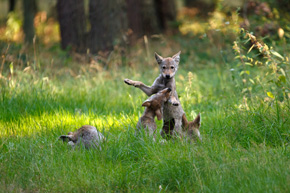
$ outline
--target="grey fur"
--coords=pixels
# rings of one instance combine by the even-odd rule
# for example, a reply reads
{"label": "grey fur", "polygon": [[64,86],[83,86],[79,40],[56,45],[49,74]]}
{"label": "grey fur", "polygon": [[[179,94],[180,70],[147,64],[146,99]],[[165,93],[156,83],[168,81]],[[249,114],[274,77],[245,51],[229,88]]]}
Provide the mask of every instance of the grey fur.
{"label": "grey fur", "polygon": [[[171,58],[164,58],[155,53],[155,57],[160,67],[160,75],[156,78],[151,87],[147,86],[143,83],[139,81],[135,81],[128,79],[123,80],[126,84],[134,86],[142,90],[146,95],[151,96],[151,95],[156,93],[165,88],[170,88],[172,89],[171,96],[169,100],[169,101],[164,104],[163,115],[164,122],[167,121],[171,121],[169,120],[174,119],[175,124],[174,128],[174,132],[180,135],[182,135],[182,116],[184,113],[184,111],[180,104],[176,90],[176,86],[174,77],[176,72],[177,71],[180,59],[180,51]],[[163,66],[174,66],[174,71],[171,75],[170,78],[166,78],[165,74],[164,76]],[[165,134],[163,130],[162,129],[161,134],[165,138]]]}
{"label": "grey fur", "polygon": [[[173,134],[182,136],[182,115],[185,113],[181,105],[175,106],[172,105],[167,102],[167,103],[164,104],[163,113],[163,120],[164,122],[168,122],[172,119],[174,119],[175,123],[174,127]],[[163,129],[160,132],[161,135],[164,139],[165,137],[165,133]],[[179,103],[181,103],[180,102],[178,98],[177,93],[176,93],[175,97]]]}
{"label": "grey fur", "polygon": [[161,120],[163,116],[163,107],[164,103],[168,100],[171,94],[171,88],[167,88],[160,91],[156,94],[147,99],[141,106],[145,106],[145,109],[143,114],[140,118],[137,124],[137,126],[136,133],[140,131],[141,129],[145,129],[145,132],[149,132],[149,136],[153,136],[155,140],[155,132],[157,128],[157,127],[154,119],[156,115],[158,120]]}
{"label": "grey fur", "polygon": [[[171,88],[172,92],[172,94],[169,100],[169,103],[177,107],[180,103],[175,96],[177,96],[176,89],[175,81],[174,77],[176,72],[177,72],[180,58],[180,52],[179,52],[170,58],[163,58],[156,53],[155,52],[155,57],[160,68],[160,75],[156,78],[151,87],[150,87],[139,81],[135,81],[128,79],[123,79],[126,84],[134,86],[140,89],[148,96],[150,96],[166,88]],[[166,79],[166,75],[170,77]],[[167,67],[164,70],[163,67]],[[172,69],[168,67],[173,67],[173,69]]]}
{"label": "grey fur", "polygon": [[64,141],[68,140],[68,144],[72,146],[73,147],[83,144],[87,149],[92,148],[97,148],[101,149],[100,145],[103,141],[105,138],[102,133],[97,130],[94,126],[86,125],[83,126],[74,132],[69,132],[68,135],[64,135],[60,136],[60,140],[61,139]]}

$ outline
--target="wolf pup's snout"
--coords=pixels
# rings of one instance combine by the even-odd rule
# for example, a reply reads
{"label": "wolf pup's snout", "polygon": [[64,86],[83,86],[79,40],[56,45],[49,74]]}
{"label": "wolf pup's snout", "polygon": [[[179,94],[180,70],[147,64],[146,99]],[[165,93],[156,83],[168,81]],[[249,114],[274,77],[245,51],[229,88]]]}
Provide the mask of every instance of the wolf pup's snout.
{"label": "wolf pup's snout", "polygon": [[170,75],[166,75],[166,78],[169,79],[170,79]]}

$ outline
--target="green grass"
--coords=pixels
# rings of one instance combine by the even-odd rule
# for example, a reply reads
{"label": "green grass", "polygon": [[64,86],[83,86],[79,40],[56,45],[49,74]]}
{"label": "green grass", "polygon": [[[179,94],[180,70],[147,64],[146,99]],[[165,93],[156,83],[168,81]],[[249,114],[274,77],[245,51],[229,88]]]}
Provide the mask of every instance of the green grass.
{"label": "green grass", "polygon": [[[197,112],[202,112],[201,134],[203,138],[203,143],[189,143],[177,140],[161,144],[159,134],[156,143],[145,137],[141,139],[134,136],[134,130],[139,117],[144,109],[140,106],[147,97],[141,91],[122,82],[124,78],[140,80],[150,85],[159,74],[157,67],[145,66],[109,69],[98,73],[90,71],[90,66],[81,66],[74,77],[62,66],[52,70],[44,68],[40,71],[29,71],[17,70],[12,79],[1,80],[0,107],[0,192],[167,192],[290,192],[290,152],[289,148],[290,134],[290,106],[288,101],[280,102],[275,100],[265,101],[254,97],[245,102],[240,91],[231,80],[229,68],[209,64],[207,67],[193,65],[190,61],[192,54],[188,53],[184,68],[182,62],[176,76],[177,88],[182,105],[189,119],[193,119]],[[57,139],[60,135],[76,129],[85,124],[95,125],[108,138],[102,147],[102,151],[79,148],[73,150]],[[161,128],[163,122],[157,121],[158,127]]]}

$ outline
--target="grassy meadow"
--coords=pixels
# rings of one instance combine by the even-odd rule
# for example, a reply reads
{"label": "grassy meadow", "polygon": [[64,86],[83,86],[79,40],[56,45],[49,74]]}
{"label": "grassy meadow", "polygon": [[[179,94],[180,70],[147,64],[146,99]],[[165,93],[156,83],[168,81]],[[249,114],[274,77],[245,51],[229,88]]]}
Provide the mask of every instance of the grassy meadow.
{"label": "grassy meadow", "polygon": [[[267,88],[260,85],[253,86],[250,96],[246,95],[242,87],[240,73],[237,69],[231,42],[221,49],[203,39],[182,40],[178,38],[169,40],[162,39],[162,43],[150,41],[148,49],[140,45],[130,50],[126,58],[121,57],[118,51],[113,52],[105,64],[99,63],[76,62],[76,59],[58,50],[46,50],[40,46],[23,54],[19,46],[12,44],[4,54],[6,59],[10,55],[17,57],[18,64],[4,65],[1,78],[0,103],[0,192],[290,192],[290,151],[289,147],[290,135],[290,107],[289,100],[280,100],[276,97],[270,97],[262,91]],[[150,86],[159,74],[158,66],[154,59],[154,50],[164,57],[172,55],[181,50],[181,60],[176,77],[177,90],[188,119],[192,120],[199,111],[203,119],[201,127],[202,142],[190,143],[181,140],[169,141],[160,144],[161,138],[158,134],[156,143],[146,137],[140,138],[134,135],[136,124],[143,111],[141,104],[148,97],[140,90],[125,84],[122,79],[128,78],[142,81]],[[107,140],[102,146],[102,150],[87,150],[83,148],[72,149],[57,139],[61,135],[77,129],[86,124],[93,125],[106,136]],[[263,76],[264,70],[248,67],[254,73]],[[284,73],[289,77],[289,63]],[[163,121],[156,121],[160,130]],[[4,44],[0,48],[4,51],[8,45]],[[121,64],[125,61],[126,65]]]}

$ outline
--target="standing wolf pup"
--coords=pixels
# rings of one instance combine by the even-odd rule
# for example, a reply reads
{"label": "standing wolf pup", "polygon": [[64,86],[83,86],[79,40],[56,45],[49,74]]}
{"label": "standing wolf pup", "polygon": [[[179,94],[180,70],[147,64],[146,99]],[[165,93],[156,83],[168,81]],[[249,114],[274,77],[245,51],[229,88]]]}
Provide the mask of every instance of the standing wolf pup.
{"label": "standing wolf pup", "polygon": [[171,94],[171,88],[167,88],[160,91],[156,94],[147,99],[142,105],[142,106],[146,107],[143,114],[140,118],[137,124],[137,128],[136,132],[140,131],[141,129],[145,129],[146,132],[149,132],[149,136],[153,136],[154,140],[155,138],[155,132],[157,128],[157,127],[154,119],[156,115],[158,120],[161,120],[163,116],[163,107],[164,103],[168,100]]}
{"label": "standing wolf pup", "polygon": [[175,81],[174,77],[177,70],[178,70],[178,66],[180,58],[180,51],[172,57],[164,58],[155,53],[155,56],[156,60],[160,67],[160,75],[156,78],[151,87],[147,86],[143,83],[139,81],[135,81],[127,79],[123,80],[126,84],[134,86],[142,90],[147,96],[151,96],[151,95],[156,93],[163,89],[167,88],[171,88],[172,92],[171,96],[168,102],[175,106],[177,106],[181,103],[179,103],[177,94],[176,89]]}
{"label": "standing wolf pup", "polygon": [[[174,77],[176,72],[177,72],[180,59],[180,51],[172,57],[164,58],[155,53],[156,60],[159,65],[160,69],[160,75],[156,78],[151,87],[147,86],[143,83],[139,81],[135,81],[127,79],[123,80],[126,84],[134,86],[142,90],[146,95],[150,96],[167,87],[172,89],[172,93],[169,100],[164,104],[163,115],[164,123],[170,123],[174,122],[174,127],[169,127],[174,129],[174,133],[182,136],[182,118],[184,111],[180,104],[176,90],[176,86]],[[166,137],[166,132],[162,129],[161,133],[162,137]],[[174,119],[174,121],[171,120]]]}

